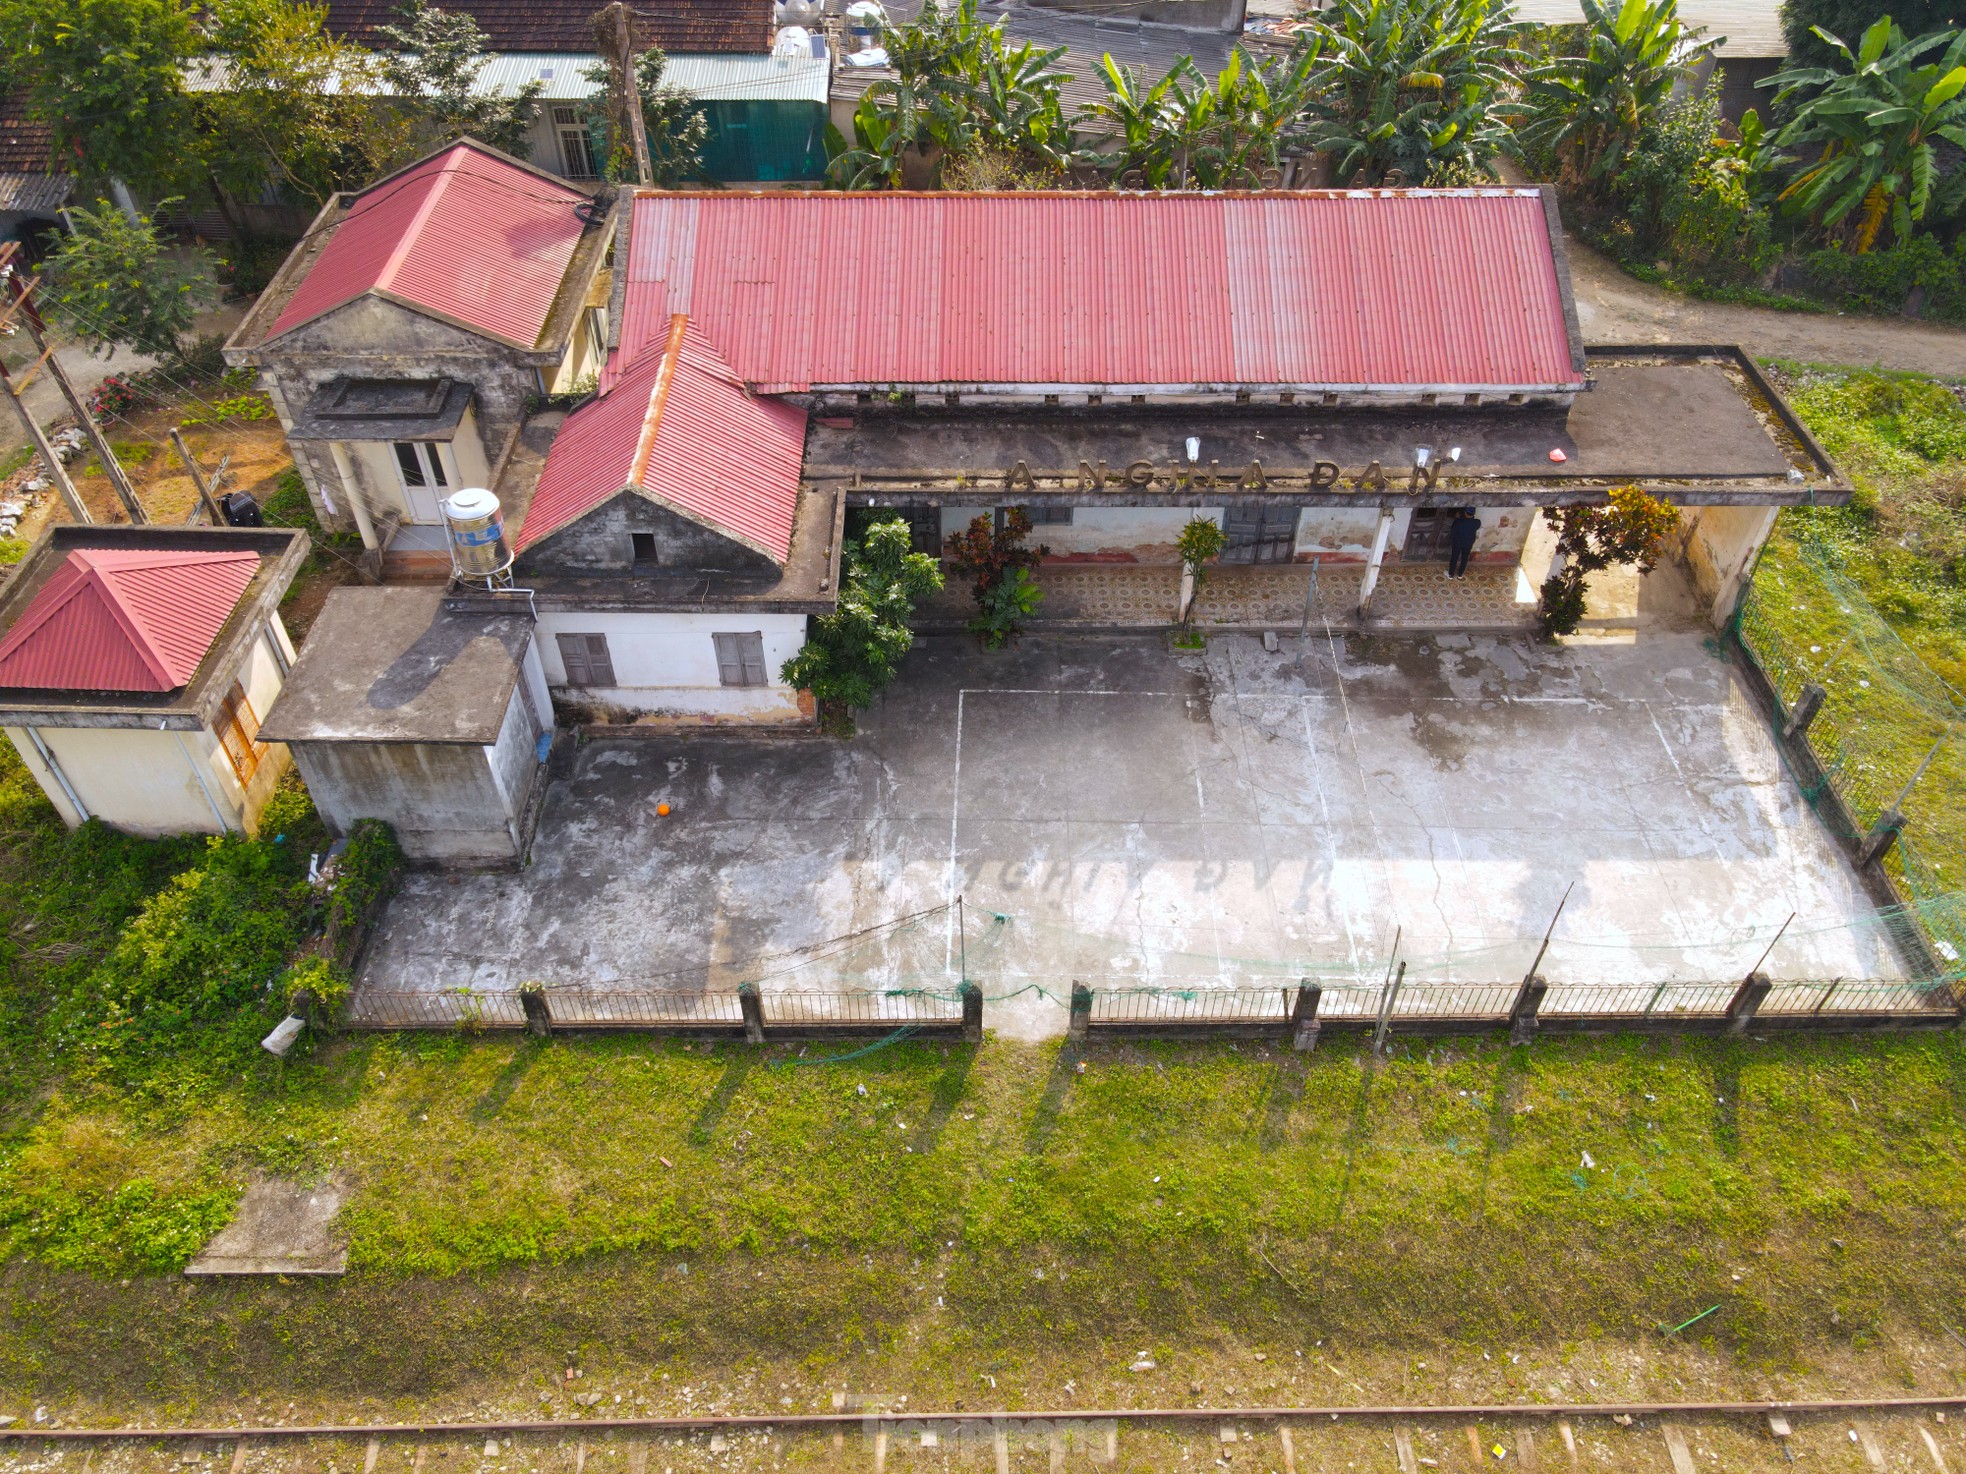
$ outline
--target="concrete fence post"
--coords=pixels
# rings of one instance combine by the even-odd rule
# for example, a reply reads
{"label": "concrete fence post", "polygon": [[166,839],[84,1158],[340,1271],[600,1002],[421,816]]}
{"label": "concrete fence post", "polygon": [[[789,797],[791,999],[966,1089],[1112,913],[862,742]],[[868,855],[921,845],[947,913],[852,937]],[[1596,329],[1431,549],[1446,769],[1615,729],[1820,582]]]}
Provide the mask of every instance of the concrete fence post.
{"label": "concrete fence post", "polygon": [[1772,987],[1772,981],[1757,971],[1748,975],[1737,988],[1727,1007],[1726,1016],[1728,1021],[1727,1034],[1739,1035],[1747,1029]]}
{"label": "concrete fence post", "polygon": [[1298,986],[1291,1016],[1292,1046],[1295,1051],[1306,1052],[1315,1048],[1321,1029],[1318,1013],[1321,1001],[1322,987],[1306,980]]}
{"label": "concrete fence post", "polygon": [[1092,991],[1076,980],[1072,983],[1067,1039],[1082,1040],[1087,1037],[1091,1019]]}
{"label": "concrete fence post", "polygon": [[1808,728],[1819,713],[1826,698],[1825,688],[1812,682],[1803,686],[1782,729],[1782,738],[1792,742],[1806,735]]}
{"label": "concrete fence post", "polygon": [[746,1042],[753,1044],[764,1044],[765,1034],[762,1001],[755,984],[747,982],[739,984],[738,993]]}
{"label": "concrete fence post", "polygon": [[967,1043],[980,1044],[983,1038],[983,997],[980,987],[972,982],[965,981],[959,988],[962,1010],[962,1039]]}
{"label": "concrete fence post", "polygon": [[1539,975],[1532,974],[1524,979],[1509,1016],[1510,1045],[1526,1045],[1535,1038],[1539,1030],[1539,1013],[1542,1002],[1548,990],[1548,983]]}
{"label": "concrete fence post", "polygon": [[523,985],[519,991],[519,997],[525,1017],[526,1032],[536,1037],[550,1037],[553,1029],[545,988],[537,982],[530,982]]}
{"label": "concrete fence post", "polygon": [[1856,862],[1860,868],[1882,859],[1896,841],[1906,821],[1901,811],[1893,807],[1882,813],[1859,843]]}

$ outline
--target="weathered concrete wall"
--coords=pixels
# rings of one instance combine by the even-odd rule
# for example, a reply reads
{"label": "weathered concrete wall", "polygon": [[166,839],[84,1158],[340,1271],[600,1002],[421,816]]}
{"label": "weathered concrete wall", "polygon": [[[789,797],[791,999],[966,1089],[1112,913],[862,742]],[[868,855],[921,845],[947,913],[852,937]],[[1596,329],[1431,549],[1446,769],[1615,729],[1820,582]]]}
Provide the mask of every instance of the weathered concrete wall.
{"label": "weathered concrete wall", "polygon": [[634,566],[632,534],[654,534],[658,567],[771,575],[779,568],[762,553],[676,513],[637,493],[628,491],[528,549],[516,562],[517,575],[632,571]]}
{"label": "weathered concrete wall", "polygon": [[[374,297],[362,297],[264,346],[262,381],[271,392],[284,429],[292,428],[292,416],[322,386],[341,376],[405,379],[450,378],[474,386],[475,430],[485,479],[522,421],[526,398],[541,391],[541,376],[519,350]],[[304,442],[294,447],[296,463],[324,524],[352,527],[352,518],[326,447]],[[393,473],[384,481],[392,506],[399,501]]]}
{"label": "weathered concrete wall", "polygon": [[[1035,525],[1026,543],[1048,547],[1052,562],[1134,562],[1150,564],[1177,564],[1176,538],[1191,519],[1198,516],[1221,522],[1222,508],[1152,507],[1081,507],[1074,508],[1072,524]],[[977,515],[987,515],[989,509],[945,507],[940,512],[943,539],[964,531]]]}
{"label": "weathered concrete wall", "polygon": [[542,766],[537,759],[537,728],[526,705],[523,688],[515,684],[496,742],[487,752],[492,775],[504,802],[508,818],[516,821],[524,811],[534,785],[542,776]]}
{"label": "weathered concrete wall", "polygon": [[517,857],[505,801],[493,775],[489,748],[466,744],[295,743],[294,756],[319,812],[332,831],[343,835],[362,817],[389,821],[409,858],[432,863],[504,863]]}
{"label": "weathered concrete wall", "polygon": [[[538,625],[538,647],[557,706],[573,720],[610,722],[650,715],[676,716],[745,724],[793,723],[805,720],[796,691],[778,680],[779,669],[804,644],[806,621],[804,615],[738,612],[712,614],[668,613],[601,613],[542,609]],[[713,636],[717,632],[760,632],[769,686],[745,688],[721,686]],[[569,688],[556,637],[564,632],[605,635],[617,686]]]}
{"label": "weathered concrete wall", "polygon": [[[1299,562],[1315,558],[1324,563],[1367,562],[1379,515],[1372,509],[1348,508],[1331,510],[1305,509],[1300,516],[1293,552]],[[1477,512],[1483,525],[1477,536],[1473,557],[1475,562],[1508,563],[1518,562],[1536,510],[1527,505],[1521,508],[1482,508]],[[1406,544],[1412,520],[1411,508],[1396,509],[1385,554],[1388,561],[1398,561]]]}
{"label": "weathered concrete wall", "polygon": [[1708,506],[1681,508],[1681,556],[1700,595],[1709,605],[1710,616],[1717,627],[1730,620],[1759,552],[1772,531],[1779,508],[1767,506]]}

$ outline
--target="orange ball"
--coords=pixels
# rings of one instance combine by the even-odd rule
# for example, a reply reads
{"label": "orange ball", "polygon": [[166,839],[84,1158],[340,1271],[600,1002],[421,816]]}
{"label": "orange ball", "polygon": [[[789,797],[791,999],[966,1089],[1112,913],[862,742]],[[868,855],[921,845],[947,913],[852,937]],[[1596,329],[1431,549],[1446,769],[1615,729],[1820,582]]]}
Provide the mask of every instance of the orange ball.
{"label": "orange ball", "polygon": [[659,816],[666,817],[671,813],[671,807],[667,802],[662,802],[657,804],[657,812]]}

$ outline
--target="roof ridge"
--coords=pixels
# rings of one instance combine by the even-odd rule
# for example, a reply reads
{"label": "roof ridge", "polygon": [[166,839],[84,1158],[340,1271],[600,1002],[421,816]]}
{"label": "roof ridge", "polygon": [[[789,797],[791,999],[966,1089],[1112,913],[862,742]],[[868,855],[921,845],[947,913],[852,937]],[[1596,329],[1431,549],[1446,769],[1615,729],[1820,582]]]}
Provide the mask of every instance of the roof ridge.
{"label": "roof ridge", "polygon": [[669,338],[657,376],[625,485],[641,486],[653,451],[668,393],[682,349],[689,320],[685,313],[672,314]]}
{"label": "roof ridge", "polygon": [[468,152],[467,146],[461,143],[456,145],[445,155],[426,197],[420,205],[416,214],[403,230],[389,256],[377,274],[375,285],[368,290],[393,290],[395,279],[411,249],[419,240],[436,206],[447,192],[451,184],[462,172],[463,161]]}
{"label": "roof ridge", "polygon": [[180,685],[166,659],[159,640],[147,620],[127,601],[125,592],[113,575],[126,571],[101,567],[91,564],[85,586],[92,585],[108,607],[111,616],[123,630],[144,665],[166,690]]}

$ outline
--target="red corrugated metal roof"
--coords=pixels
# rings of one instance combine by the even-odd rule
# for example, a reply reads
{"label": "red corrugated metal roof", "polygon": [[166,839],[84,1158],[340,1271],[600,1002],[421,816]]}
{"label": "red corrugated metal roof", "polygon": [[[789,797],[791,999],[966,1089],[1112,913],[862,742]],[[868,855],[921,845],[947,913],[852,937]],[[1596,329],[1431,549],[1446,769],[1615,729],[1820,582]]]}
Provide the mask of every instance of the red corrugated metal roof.
{"label": "red corrugated metal roof", "polygon": [[553,443],[514,545],[520,551],[565,527],[628,487],[637,487],[699,521],[762,552],[782,566],[789,554],[798,496],[807,415],[796,406],[753,395],[691,322],[678,315],[668,322],[666,335],[645,349],[600,398],[571,414]]}
{"label": "red corrugated metal roof", "polygon": [[620,363],[631,363],[675,313],[686,313],[742,379],[764,393],[850,385],[1286,386],[1516,390],[1581,386],[1543,200],[1533,188],[1435,191],[1335,191],[1246,195],[1103,194],[644,194],[634,204]]}
{"label": "red corrugated metal roof", "polygon": [[32,600],[0,644],[0,686],[56,690],[166,692],[188,684],[258,569],[259,554],[138,550],[79,549],[72,552]]}
{"label": "red corrugated metal roof", "polygon": [[416,306],[527,349],[536,345],[584,227],[574,210],[587,196],[468,143],[460,143],[370,187],[352,200],[267,335],[272,338],[371,291]]}

